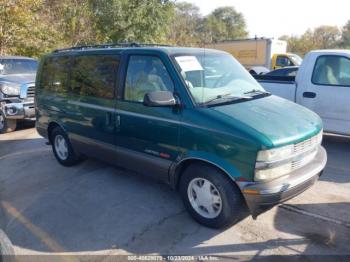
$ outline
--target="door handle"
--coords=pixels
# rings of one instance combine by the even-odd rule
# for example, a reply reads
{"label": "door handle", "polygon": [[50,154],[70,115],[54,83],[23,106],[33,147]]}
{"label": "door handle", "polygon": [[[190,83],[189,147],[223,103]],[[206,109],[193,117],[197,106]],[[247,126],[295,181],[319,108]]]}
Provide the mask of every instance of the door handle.
{"label": "door handle", "polygon": [[112,113],[111,112],[107,112],[106,115],[106,126],[111,126],[112,124]]}
{"label": "door handle", "polygon": [[304,92],[303,95],[303,97],[308,98],[315,98],[316,97],[316,93],[312,92]]}
{"label": "door handle", "polygon": [[121,119],[120,115],[117,115],[116,118],[116,127],[119,128],[121,123]]}

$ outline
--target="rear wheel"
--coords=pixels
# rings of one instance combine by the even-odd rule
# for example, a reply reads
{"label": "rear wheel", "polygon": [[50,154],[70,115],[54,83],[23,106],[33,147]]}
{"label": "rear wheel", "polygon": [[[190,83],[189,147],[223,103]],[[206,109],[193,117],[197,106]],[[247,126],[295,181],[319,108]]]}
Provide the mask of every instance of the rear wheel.
{"label": "rear wheel", "polygon": [[6,133],[15,131],[15,130],[17,126],[17,120],[13,119],[6,119],[3,113],[0,110],[0,133]]}
{"label": "rear wheel", "polygon": [[51,133],[51,141],[54,154],[59,163],[65,166],[72,166],[79,163],[82,159],[79,155],[75,153],[67,135],[60,127],[55,127]]}
{"label": "rear wheel", "polygon": [[199,163],[190,166],[183,172],[180,182],[180,191],[185,207],[194,219],[203,225],[214,228],[223,228],[228,227],[239,221],[247,212],[246,206],[240,191],[225,174],[215,168],[205,164]]}

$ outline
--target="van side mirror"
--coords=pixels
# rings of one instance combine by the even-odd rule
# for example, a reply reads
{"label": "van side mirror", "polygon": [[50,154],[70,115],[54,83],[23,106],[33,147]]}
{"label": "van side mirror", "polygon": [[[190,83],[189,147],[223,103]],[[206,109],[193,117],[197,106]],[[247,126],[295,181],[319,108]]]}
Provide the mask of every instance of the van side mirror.
{"label": "van side mirror", "polygon": [[145,94],[144,98],[143,103],[145,106],[154,107],[162,107],[175,106],[177,103],[175,98],[172,92],[166,91],[153,91]]}

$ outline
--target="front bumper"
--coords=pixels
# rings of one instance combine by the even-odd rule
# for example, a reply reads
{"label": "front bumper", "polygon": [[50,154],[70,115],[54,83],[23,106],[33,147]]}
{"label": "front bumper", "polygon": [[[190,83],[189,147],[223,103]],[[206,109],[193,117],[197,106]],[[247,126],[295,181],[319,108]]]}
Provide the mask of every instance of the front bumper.
{"label": "front bumper", "polygon": [[11,103],[3,105],[2,111],[3,111],[6,118],[9,119],[34,119],[35,117],[35,110],[33,101],[28,103]]}
{"label": "front bumper", "polygon": [[324,148],[321,145],[317,154],[313,161],[301,168],[287,175],[269,182],[255,182],[251,183],[241,182],[239,184],[241,191],[244,196],[251,214],[255,218],[260,214],[277,204],[281,203],[298,195],[313,185],[322,173],[327,161],[327,154]]}

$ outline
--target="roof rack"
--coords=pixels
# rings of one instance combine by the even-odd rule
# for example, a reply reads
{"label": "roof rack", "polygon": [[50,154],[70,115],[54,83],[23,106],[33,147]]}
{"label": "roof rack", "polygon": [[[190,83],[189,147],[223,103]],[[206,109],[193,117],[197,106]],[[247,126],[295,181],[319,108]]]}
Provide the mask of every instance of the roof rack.
{"label": "roof rack", "polygon": [[144,44],[133,42],[130,43],[126,42],[122,42],[120,43],[111,43],[95,45],[86,45],[78,46],[67,48],[57,49],[53,51],[54,53],[70,51],[83,50],[89,49],[106,48],[125,47],[153,47],[151,46],[158,47],[171,47],[171,45],[160,44],[142,43]]}

